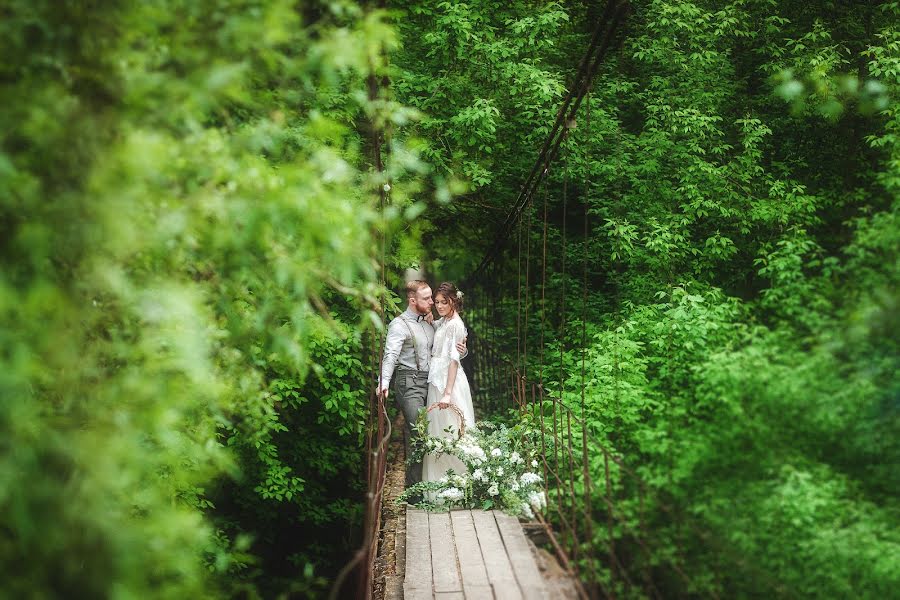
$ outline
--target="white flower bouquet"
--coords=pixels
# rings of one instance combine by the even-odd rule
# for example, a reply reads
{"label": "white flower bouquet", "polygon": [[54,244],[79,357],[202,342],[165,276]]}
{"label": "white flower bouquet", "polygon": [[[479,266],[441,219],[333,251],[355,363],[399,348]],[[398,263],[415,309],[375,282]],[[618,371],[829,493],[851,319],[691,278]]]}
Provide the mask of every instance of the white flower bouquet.
{"label": "white flower bouquet", "polygon": [[[421,482],[407,489],[400,496],[397,502],[405,502],[414,497],[420,496],[431,499],[421,501],[417,505],[428,510],[445,510],[455,506],[468,508],[499,509],[512,515],[533,518],[536,511],[542,511],[546,506],[542,477],[534,471],[539,463],[522,441],[533,438],[533,432],[522,431],[523,425],[509,428],[504,425],[483,421],[467,429],[462,436],[453,435],[445,438],[421,435],[413,446],[408,462],[420,461],[426,453],[454,455],[466,465],[467,473],[455,473],[451,471],[439,481]],[[427,432],[426,416],[423,411],[417,423],[419,432]]]}

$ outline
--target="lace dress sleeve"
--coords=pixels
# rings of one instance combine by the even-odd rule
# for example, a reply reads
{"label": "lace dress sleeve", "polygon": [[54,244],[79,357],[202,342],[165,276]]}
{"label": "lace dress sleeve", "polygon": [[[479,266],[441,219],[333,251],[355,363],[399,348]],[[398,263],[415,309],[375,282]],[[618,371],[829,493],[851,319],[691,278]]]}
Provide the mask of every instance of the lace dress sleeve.
{"label": "lace dress sleeve", "polygon": [[453,361],[460,362],[461,357],[456,345],[466,337],[466,330],[460,318],[455,318],[450,324],[452,328],[448,332],[446,343],[449,347],[449,356]]}

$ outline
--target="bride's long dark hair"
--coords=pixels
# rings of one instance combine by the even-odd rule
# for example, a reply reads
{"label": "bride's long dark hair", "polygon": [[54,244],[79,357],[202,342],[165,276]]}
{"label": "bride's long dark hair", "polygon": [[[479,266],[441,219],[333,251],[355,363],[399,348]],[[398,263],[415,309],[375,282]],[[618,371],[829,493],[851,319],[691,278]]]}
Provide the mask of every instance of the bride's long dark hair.
{"label": "bride's long dark hair", "polygon": [[449,301],[451,306],[455,313],[461,313],[463,306],[463,295],[452,282],[442,282],[437,288],[434,293],[435,299],[439,294],[444,296]]}

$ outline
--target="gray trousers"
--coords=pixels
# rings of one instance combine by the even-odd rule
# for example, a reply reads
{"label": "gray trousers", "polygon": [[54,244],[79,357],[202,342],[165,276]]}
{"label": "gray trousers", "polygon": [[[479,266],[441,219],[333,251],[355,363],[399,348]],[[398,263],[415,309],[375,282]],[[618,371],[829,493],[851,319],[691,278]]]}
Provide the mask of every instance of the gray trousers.
{"label": "gray trousers", "polygon": [[[425,408],[428,388],[428,372],[409,369],[398,369],[394,378],[395,397],[398,407],[404,415],[405,424],[404,431],[404,441],[406,456],[410,455],[410,443],[417,438],[418,434],[413,427],[418,419],[419,411]],[[412,464],[407,463],[405,478],[406,488],[422,480],[422,461]]]}

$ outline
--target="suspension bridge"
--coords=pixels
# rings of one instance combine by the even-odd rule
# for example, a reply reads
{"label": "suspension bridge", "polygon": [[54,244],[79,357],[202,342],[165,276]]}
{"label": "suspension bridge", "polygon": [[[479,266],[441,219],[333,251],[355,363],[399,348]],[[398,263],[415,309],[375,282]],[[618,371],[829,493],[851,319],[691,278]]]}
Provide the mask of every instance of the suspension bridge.
{"label": "suspension bridge", "polygon": [[[547,508],[535,524],[571,585],[553,591],[541,580],[535,559],[518,520],[495,511],[455,511],[435,515],[411,508],[398,516],[385,492],[392,427],[384,401],[372,395],[367,454],[368,488],[363,545],[333,584],[332,598],[372,598],[377,587],[379,598],[669,598],[675,589],[678,597],[719,598],[723,583],[707,573],[730,573],[763,581],[761,597],[781,597],[789,594],[729,552],[729,548],[683,513],[659,485],[649,485],[602,427],[589,418],[588,391],[597,389],[586,371],[588,288],[601,274],[591,272],[588,249],[591,216],[584,196],[591,187],[586,167],[583,181],[571,181],[564,167],[550,189],[555,166],[565,163],[566,149],[578,142],[579,128],[590,134],[590,87],[607,53],[615,43],[629,9],[626,1],[608,0],[549,133],[506,218],[477,268],[459,287],[466,290],[470,356],[463,363],[472,384],[476,418],[528,416],[540,429],[540,468],[544,477]],[[388,519],[400,553],[402,575],[393,592],[375,580],[375,563]],[[716,563],[699,572],[683,557],[696,554],[699,547]],[[382,170],[381,148],[384,132],[374,132],[373,164]],[[552,251],[547,250],[550,225],[558,231]],[[561,200],[562,208],[551,215],[549,196]],[[377,372],[378,356],[372,353],[372,373]],[[388,192],[379,190],[383,209]],[[373,95],[380,82],[370,82]],[[617,390],[607,390],[614,403]]]}

